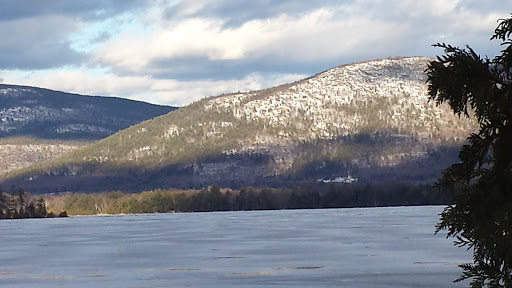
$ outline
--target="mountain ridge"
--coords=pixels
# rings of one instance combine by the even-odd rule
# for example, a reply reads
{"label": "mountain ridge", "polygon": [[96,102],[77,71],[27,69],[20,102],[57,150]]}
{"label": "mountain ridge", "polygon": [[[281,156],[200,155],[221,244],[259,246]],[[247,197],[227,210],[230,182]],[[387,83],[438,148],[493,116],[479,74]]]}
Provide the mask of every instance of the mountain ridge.
{"label": "mountain ridge", "polygon": [[[135,125],[90,145],[74,151],[57,160],[11,176],[19,182],[32,186],[36,183],[47,183],[55,180],[57,184],[46,186],[51,189],[78,191],[97,188],[78,187],[87,183],[92,187],[114,189],[119,184],[128,191],[170,187],[196,187],[215,183],[228,186],[293,184],[320,178],[345,175],[351,169],[363,181],[370,181],[377,175],[381,179],[393,169],[401,169],[408,173],[402,180],[433,181],[440,172],[443,159],[451,159],[456,152],[445,153],[442,147],[457,146],[476,126],[470,119],[458,119],[447,106],[438,106],[428,101],[424,72],[429,59],[425,57],[403,57],[381,59],[341,65],[296,82],[258,91],[226,94],[203,99],[172,112]],[[426,175],[423,180],[403,165],[421,166]],[[427,170],[433,162],[436,166],[433,173]]]}
{"label": "mountain ridge", "polygon": [[22,167],[26,167],[32,163],[53,159],[80,147],[144,120],[172,111],[175,107],[156,105],[143,102],[113,97],[91,96],[69,93],[36,87],[6,84],[0,84],[0,175],[8,171]]}
{"label": "mountain ridge", "polygon": [[0,84],[0,137],[15,136],[31,136],[41,138],[66,139],[101,139],[121,129],[158,115],[164,114],[177,108],[175,107],[152,104],[140,101],[108,96],[93,96],[70,93],[43,88],[9,84]]}

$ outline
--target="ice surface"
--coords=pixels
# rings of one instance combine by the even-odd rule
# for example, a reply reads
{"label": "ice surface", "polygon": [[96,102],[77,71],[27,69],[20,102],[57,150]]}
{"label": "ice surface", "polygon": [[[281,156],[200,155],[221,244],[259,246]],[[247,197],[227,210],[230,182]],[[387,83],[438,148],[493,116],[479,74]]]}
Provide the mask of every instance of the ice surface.
{"label": "ice surface", "polygon": [[246,212],[190,213],[107,216],[87,216],[66,218],[13,220],[0,221],[0,287],[96,287],[247,287],[465,287],[464,283],[451,283],[461,273],[456,264],[471,261],[471,253],[462,248],[453,247],[451,240],[442,235],[433,235],[442,206],[428,207],[360,208],[356,209],[258,211]]}

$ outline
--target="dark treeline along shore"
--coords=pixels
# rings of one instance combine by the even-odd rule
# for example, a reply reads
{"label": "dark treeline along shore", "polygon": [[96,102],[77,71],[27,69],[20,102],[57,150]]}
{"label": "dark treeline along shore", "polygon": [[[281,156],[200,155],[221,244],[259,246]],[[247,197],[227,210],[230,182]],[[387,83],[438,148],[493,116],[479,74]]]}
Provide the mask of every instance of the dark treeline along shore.
{"label": "dark treeline along shore", "polygon": [[11,219],[34,218],[42,218],[65,217],[67,216],[66,212],[62,211],[58,215],[52,212],[48,212],[46,200],[40,196],[36,198],[25,191],[24,189],[13,186],[10,190],[10,193],[6,193],[0,187],[0,219]]}
{"label": "dark treeline along shore", "polygon": [[238,190],[222,189],[215,185],[198,190],[164,190],[160,189],[135,193],[124,193],[120,191],[87,194],[79,193],[64,193],[44,196],[49,210],[54,213],[65,211],[70,215],[149,213],[186,212],[227,211],[250,210],[305,209],[332,208],[367,207],[413,205],[433,205],[446,204],[451,201],[451,197],[447,194],[434,189],[429,185],[394,184],[377,186],[366,184],[362,185],[358,184],[350,185],[337,184],[323,185],[318,184],[293,188],[259,188],[245,187]]}

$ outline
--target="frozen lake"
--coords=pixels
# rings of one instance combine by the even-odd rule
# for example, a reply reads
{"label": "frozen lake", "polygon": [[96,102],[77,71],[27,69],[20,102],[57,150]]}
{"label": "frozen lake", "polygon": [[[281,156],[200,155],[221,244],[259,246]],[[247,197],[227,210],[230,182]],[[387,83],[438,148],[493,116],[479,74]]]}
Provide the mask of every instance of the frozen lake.
{"label": "frozen lake", "polygon": [[433,235],[442,207],[414,207],[308,210],[160,214],[109,216],[87,216],[53,219],[0,220],[0,287],[85,287],[104,288],[153,287],[401,287],[466,287],[450,282],[461,273],[456,264],[471,261],[471,253],[462,248],[453,247],[451,239],[446,239],[444,235]]}

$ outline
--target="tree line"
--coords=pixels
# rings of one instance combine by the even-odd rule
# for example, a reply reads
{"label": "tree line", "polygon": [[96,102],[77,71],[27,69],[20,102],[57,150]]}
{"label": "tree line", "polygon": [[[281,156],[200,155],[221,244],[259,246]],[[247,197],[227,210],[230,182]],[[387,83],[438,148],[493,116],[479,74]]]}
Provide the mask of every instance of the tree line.
{"label": "tree line", "polygon": [[118,191],[103,193],[86,194],[80,193],[66,193],[45,196],[50,211],[54,212],[66,211],[71,215],[150,213],[227,211],[254,210],[305,209],[334,208],[391,206],[414,205],[434,205],[450,203],[451,199],[447,194],[434,189],[430,185],[406,184],[373,185],[367,184],[357,185],[332,184],[318,184],[288,188],[261,188],[245,187],[238,190],[222,189],[216,185],[209,186],[199,190],[167,190],[159,189],[137,193],[125,193]]}
{"label": "tree line", "polygon": [[0,219],[10,219],[33,218],[43,218],[60,216],[61,217],[66,216],[66,212],[59,213],[59,215],[52,213],[48,213],[45,199],[42,197],[35,198],[23,189],[18,187],[13,186],[8,194],[0,188]]}

